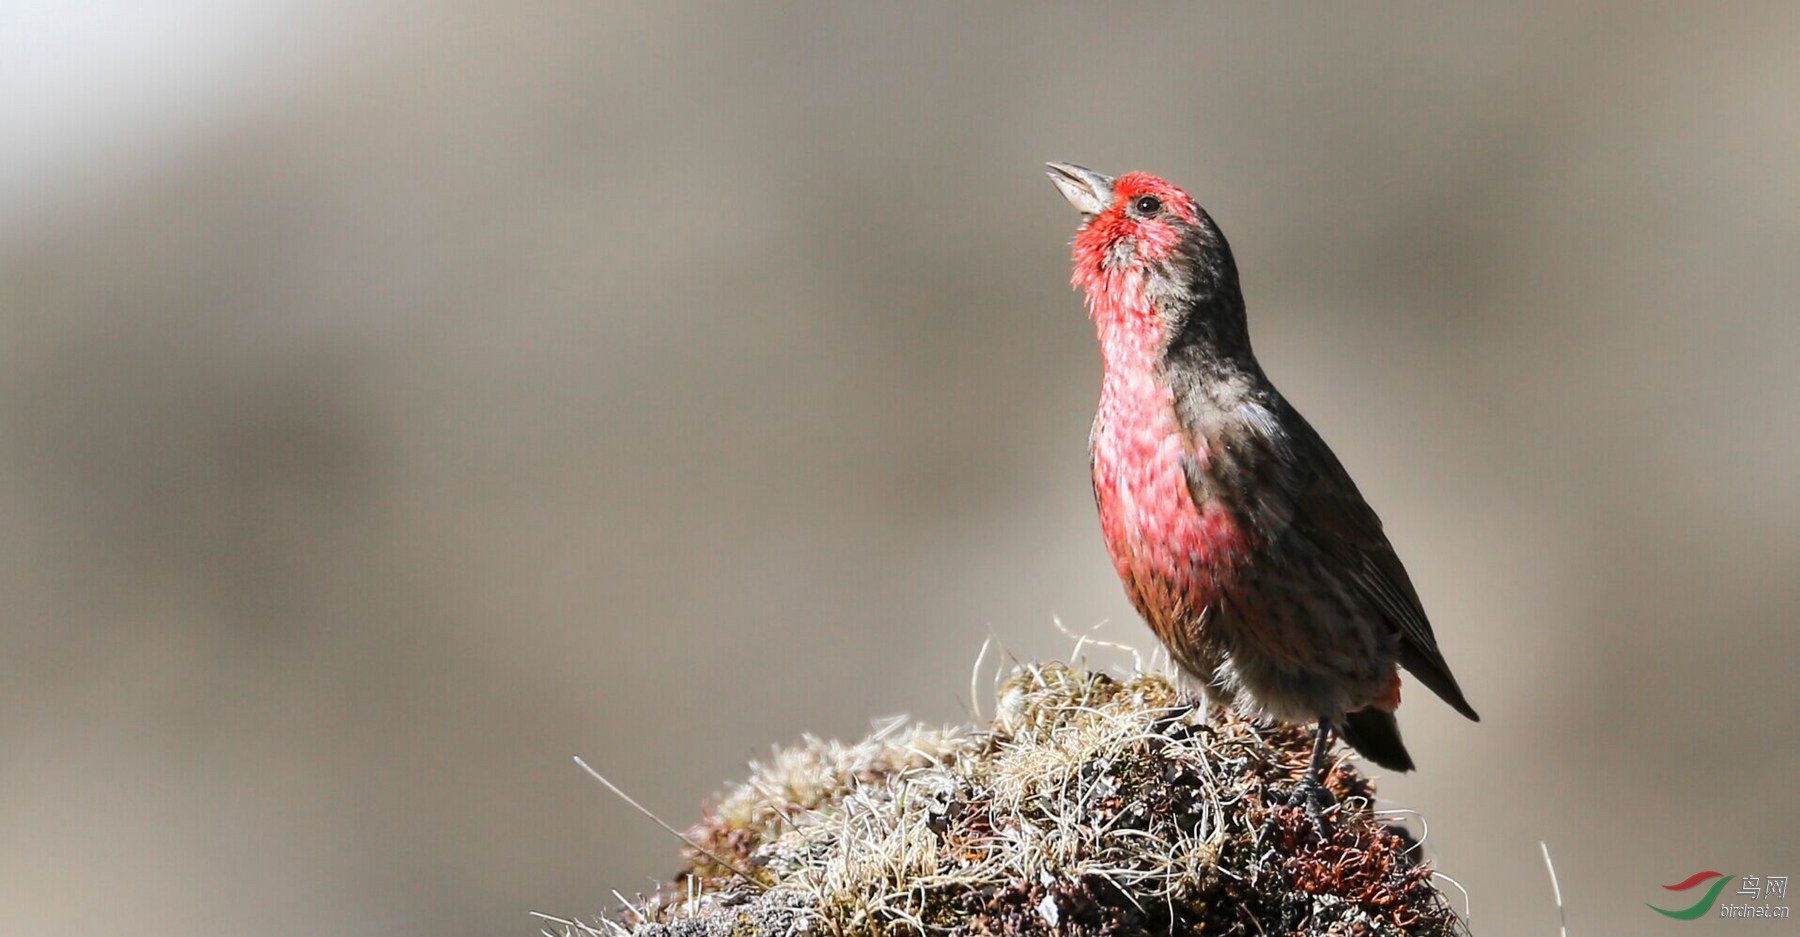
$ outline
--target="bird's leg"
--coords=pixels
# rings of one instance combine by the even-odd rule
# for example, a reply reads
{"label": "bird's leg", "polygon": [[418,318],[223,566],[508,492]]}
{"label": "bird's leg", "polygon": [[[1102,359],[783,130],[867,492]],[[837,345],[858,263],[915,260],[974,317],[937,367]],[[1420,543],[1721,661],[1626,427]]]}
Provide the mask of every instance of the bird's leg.
{"label": "bird's leg", "polygon": [[1164,735],[1174,733],[1180,725],[1188,720],[1193,710],[1192,705],[1184,701],[1180,701],[1172,706],[1162,710],[1160,715],[1151,722],[1150,730],[1153,734]]}
{"label": "bird's leg", "polygon": [[[1323,784],[1332,733],[1330,719],[1320,719],[1316,732],[1312,757],[1285,804],[1289,807],[1302,806],[1321,842],[1328,841],[1323,809],[1335,802]],[[1277,814],[1272,810],[1262,828],[1265,837],[1277,824]]]}
{"label": "bird's leg", "polygon": [[1331,803],[1330,796],[1323,783],[1326,769],[1332,731],[1329,719],[1321,718],[1317,727],[1312,756],[1308,768],[1298,783],[1289,801],[1290,806],[1303,806],[1321,840],[1326,839],[1323,808]]}
{"label": "bird's leg", "polygon": [[1152,733],[1187,736],[1195,731],[1206,732],[1211,730],[1206,711],[1205,697],[1190,697],[1183,695],[1173,705],[1161,711],[1161,715],[1152,722],[1151,729]]}

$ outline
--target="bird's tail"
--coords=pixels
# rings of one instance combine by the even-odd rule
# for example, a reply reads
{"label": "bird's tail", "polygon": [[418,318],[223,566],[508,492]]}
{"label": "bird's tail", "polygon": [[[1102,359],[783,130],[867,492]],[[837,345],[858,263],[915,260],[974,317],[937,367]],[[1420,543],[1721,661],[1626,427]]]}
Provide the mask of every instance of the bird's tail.
{"label": "bird's tail", "polygon": [[1346,743],[1370,761],[1387,769],[1404,772],[1412,770],[1415,766],[1402,741],[1394,714],[1390,711],[1370,707],[1346,714],[1337,731]]}

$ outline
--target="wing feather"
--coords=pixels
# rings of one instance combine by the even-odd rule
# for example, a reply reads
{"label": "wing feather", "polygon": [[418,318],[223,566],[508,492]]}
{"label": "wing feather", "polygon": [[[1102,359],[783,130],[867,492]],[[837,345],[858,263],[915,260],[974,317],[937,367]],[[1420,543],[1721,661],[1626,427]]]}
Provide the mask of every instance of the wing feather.
{"label": "wing feather", "polygon": [[1401,638],[1398,662],[1460,713],[1474,721],[1480,719],[1465,698],[1439,648],[1416,589],[1385,534],[1382,524],[1336,457],[1305,419],[1276,393],[1264,399],[1241,399],[1231,413],[1191,398],[1184,410],[1184,425],[1212,438],[1206,444],[1210,471],[1187,465],[1190,492],[1198,504],[1213,495],[1220,476],[1256,493],[1246,519],[1268,542],[1287,535],[1304,538],[1339,570]]}
{"label": "wing feather", "polygon": [[1294,531],[1308,539],[1346,570],[1357,589],[1369,599],[1402,637],[1400,663],[1460,713],[1474,721],[1480,719],[1465,698],[1441,652],[1414,585],[1385,534],[1382,524],[1340,463],[1301,416],[1290,409],[1291,425],[1303,428],[1294,434],[1294,448],[1307,454],[1297,464],[1315,468],[1307,477],[1296,479],[1301,483],[1293,518]]}

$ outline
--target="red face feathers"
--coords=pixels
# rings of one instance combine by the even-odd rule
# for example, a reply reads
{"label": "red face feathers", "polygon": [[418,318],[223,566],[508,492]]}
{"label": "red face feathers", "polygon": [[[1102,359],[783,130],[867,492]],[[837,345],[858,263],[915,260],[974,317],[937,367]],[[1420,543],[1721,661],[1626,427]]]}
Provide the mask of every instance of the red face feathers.
{"label": "red face feathers", "polygon": [[1170,258],[1188,230],[1200,225],[1197,206],[1185,192],[1159,178],[1139,172],[1122,175],[1113,183],[1111,204],[1089,220],[1079,232],[1074,242],[1077,276],[1096,274],[1111,261],[1139,267]]}
{"label": "red face feathers", "polygon": [[1071,164],[1051,163],[1049,177],[1086,220],[1073,241],[1073,285],[1084,291],[1104,347],[1125,343],[1163,350],[1189,330],[1206,331],[1229,352],[1242,340],[1242,300],[1231,250],[1214,222],[1186,192],[1156,176],[1136,171],[1115,178]]}

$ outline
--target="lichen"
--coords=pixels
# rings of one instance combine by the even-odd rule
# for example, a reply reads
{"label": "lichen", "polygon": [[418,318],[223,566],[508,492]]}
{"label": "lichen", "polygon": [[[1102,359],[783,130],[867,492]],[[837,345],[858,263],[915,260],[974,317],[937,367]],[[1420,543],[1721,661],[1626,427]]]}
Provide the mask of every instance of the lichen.
{"label": "lichen", "polygon": [[798,934],[1222,934],[1441,935],[1464,932],[1410,836],[1371,813],[1372,785],[1353,766],[1339,760],[1325,780],[1337,803],[1327,812],[1324,838],[1288,797],[1310,754],[1310,736],[1302,729],[1260,726],[1223,712],[1203,713],[1183,703],[1166,677],[1137,673],[1123,680],[1059,664],[1023,666],[1000,686],[998,711],[989,725],[937,729],[892,721],[854,745],[809,738],[757,765],[692,829],[683,867],[668,886],[596,926],[565,924],[564,931],[667,937]]}

